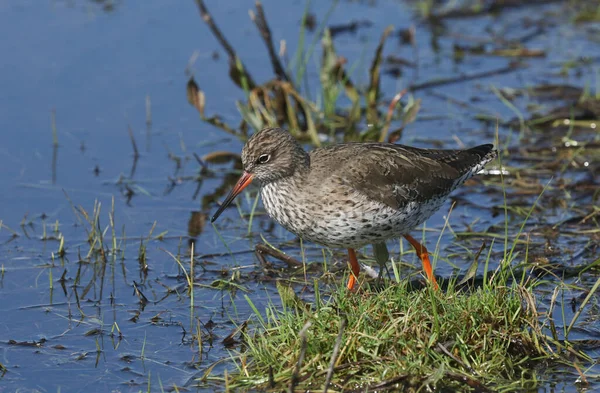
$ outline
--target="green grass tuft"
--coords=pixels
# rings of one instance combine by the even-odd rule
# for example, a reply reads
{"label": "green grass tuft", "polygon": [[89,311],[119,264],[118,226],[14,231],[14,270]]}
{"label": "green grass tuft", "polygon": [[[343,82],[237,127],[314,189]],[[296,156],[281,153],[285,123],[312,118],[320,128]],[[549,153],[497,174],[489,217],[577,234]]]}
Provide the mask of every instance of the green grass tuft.
{"label": "green grass tuft", "polygon": [[[349,294],[343,286],[335,290],[324,303],[316,302],[311,307],[282,299],[283,307],[272,304],[258,321],[258,326],[246,334],[246,350],[239,354],[240,373],[231,380],[231,386],[251,388],[283,388],[293,385],[296,390],[313,389],[323,391],[340,326],[345,325],[329,388],[333,391],[359,388],[370,390],[380,388],[420,388],[426,385],[433,389],[468,390],[472,387],[482,389],[535,386],[535,378],[531,369],[532,362],[553,357],[539,323],[540,318],[533,299],[532,286],[489,284],[473,290],[459,290],[452,282],[444,291],[414,290],[408,282],[390,286],[379,293],[372,293],[368,290],[358,294]],[[304,348],[299,333],[310,322]],[[295,370],[303,348],[304,360],[296,376]]]}

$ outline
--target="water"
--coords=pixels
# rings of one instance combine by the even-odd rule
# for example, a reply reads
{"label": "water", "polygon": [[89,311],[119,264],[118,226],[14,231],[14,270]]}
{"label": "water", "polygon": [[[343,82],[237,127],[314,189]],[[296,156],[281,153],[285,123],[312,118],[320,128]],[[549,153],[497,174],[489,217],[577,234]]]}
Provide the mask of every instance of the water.
{"label": "water", "polygon": [[[227,77],[227,58],[201,19],[193,1],[71,1],[6,1],[0,5],[0,41],[2,88],[0,99],[0,182],[5,186],[0,196],[0,266],[0,363],[8,369],[0,380],[0,391],[137,391],[177,385],[191,385],[216,362],[230,357],[221,340],[252,314],[242,290],[220,290],[210,286],[239,274],[238,283],[259,306],[276,294],[273,283],[263,276],[252,251],[262,233],[268,241],[279,244],[295,238],[261,214],[256,217],[248,237],[248,222],[240,219],[236,208],[229,209],[218,222],[218,234],[204,219],[215,209],[214,198],[221,199],[224,191],[207,199],[220,186],[231,165],[212,166],[206,175],[192,153],[203,156],[216,150],[240,152],[241,142],[200,121],[197,112],[186,102],[185,85],[192,74],[207,96],[207,113],[216,113],[233,126],[240,121],[234,102],[245,97]],[[508,120],[527,113],[532,97],[516,98],[517,110],[501,102],[492,88],[519,88],[548,83],[595,87],[598,83],[596,24],[576,25],[560,15],[567,12],[562,4],[515,8],[494,16],[446,20],[443,27],[420,21],[410,4],[392,1],[373,2],[341,2],[329,21],[331,25],[367,20],[373,25],[335,37],[336,50],[357,68],[352,77],[357,85],[366,85],[372,53],[385,26],[416,27],[419,71],[405,67],[401,78],[383,76],[382,93],[387,99],[409,84],[503,68],[514,59],[497,56],[466,55],[462,60],[455,59],[453,44],[495,46],[499,40],[521,37],[542,26],[544,33],[535,35],[525,45],[545,50],[546,57],[525,59],[529,67],[462,83],[447,84],[414,93],[424,101],[418,121],[407,128],[401,142],[425,147],[437,144],[449,147],[494,141],[496,122],[480,122],[473,114],[482,113]],[[561,254],[544,253],[542,229],[587,211],[595,200],[590,190],[574,188],[567,195],[557,187],[547,193],[548,214],[535,214],[527,228],[540,256],[561,267],[585,266],[598,258],[592,235],[562,235],[550,242]],[[208,4],[210,11],[257,81],[267,81],[272,75],[266,51],[246,12],[252,5],[232,1]],[[451,221],[455,232],[484,230],[503,225],[504,218],[489,207],[503,206],[502,190],[477,185],[458,190]],[[295,49],[304,3],[267,1],[263,3],[275,40],[285,39],[292,54]],[[446,232],[442,237],[438,275],[450,276],[453,264],[465,270],[470,262],[463,246],[476,253],[482,238],[457,238]],[[183,275],[171,254],[186,257],[190,236],[197,238],[196,288],[192,319]],[[577,374],[569,368],[543,374],[542,391],[575,391]],[[90,253],[88,235],[97,224],[110,249],[114,227],[118,254]],[[598,339],[597,311],[586,310],[575,333],[578,339]],[[597,280],[597,269],[568,280],[576,287],[565,291],[566,302]],[[392,37],[386,44],[386,53],[415,61],[412,49]],[[569,182],[598,174],[582,166],[568,166],[561,174]],[[524,187],[509,186],[510,200],[529,208],[538,194],[519,194]],[[563,135],[549,130],[547,138],[532,134],[526,138],[539,146],[557,146]],[[500,128],[500,139],[517,154],[519,129]],[[438,233],[443,226],[450,202],[426,224]],[[332,3],[320,2],[310,6],[319,24]],[[305,251],[308,261],[322,261],[321,248],[308,244]],[[191,339],[200,320],[204,346],[201,355]],[[239,198],[241,211],[250,212],[255,196],[250,193]],[[565,63],[588,56],[593,60],[560,73]],[[99,223],[89,224],[82,210],[93,217],[94,202],[100,203]],[[216,376],[235,368],[224,360],[211,369]],[[319,76],[317,66],[308,66],[308,79],[314,90]],[[540,287],[540,302],[547,305],[554,286]],[[596,138],[593,131],[577,130],[571,135],[584,141]],[[595,225],[567,226],[564,231],[597,230]],[[293,244],[283,248],[294,257],[301,258],[299,248]],[[200,233],[190,234],[189,219],[197,220]],[[128,129],[130,129],[140,154],[136,161]],[[343,255],[334,254],[331,263],[343,266]],[[528,166],[527,161],[513,160],[510,167]],[[53,121],[59,146],[53,150]],[[597,358],[598,346],[590,346],[589,355]],[[67,254],[58,253],[63,236]],[[147,259],[139,263],[140,243]],[[149,301],[145,303],[133,289],[138,288]],[[567,306],[566,325],[574,315]],[[213,390],[210,381],[197,389]],[[567,201],[550,209],[552,200]],[[546,180],[554,174],[541,171]],[[588,375],[598,375],[597,365]]]}

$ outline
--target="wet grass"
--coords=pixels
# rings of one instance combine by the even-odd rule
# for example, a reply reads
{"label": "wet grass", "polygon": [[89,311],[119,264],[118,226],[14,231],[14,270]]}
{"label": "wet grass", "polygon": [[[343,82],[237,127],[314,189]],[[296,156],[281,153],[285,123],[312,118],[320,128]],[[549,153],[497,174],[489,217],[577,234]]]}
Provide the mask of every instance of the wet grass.
{"label": "wet grass", "polygon": [[246,350],[242,350],[237,361],[240,372],[229,381],[230,386],[297,390],[368,391],[374,390],[419,389],[466,391],[470,390],[487,391],[534,387],[537,380],[531,366],[555,357],[541,328],[533,293],[533,283],[508,285],[496,276],[480,288],[459,290],[454,280],[443,287],[443,291],[435,291],[430,288],[416,290],[406,281],[400,281],[377,293],[368,287],[351,296],[342,286],[331,293],[316,293],[312,304],[294,304],[282,298],[283,307],[272,305],[255,317],[256,327],[244,336]]}

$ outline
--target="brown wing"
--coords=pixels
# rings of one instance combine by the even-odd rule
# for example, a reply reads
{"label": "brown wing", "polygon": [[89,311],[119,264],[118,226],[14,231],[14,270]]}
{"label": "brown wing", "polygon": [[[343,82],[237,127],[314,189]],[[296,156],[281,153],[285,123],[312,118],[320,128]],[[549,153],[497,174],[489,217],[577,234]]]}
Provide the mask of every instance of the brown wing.
{"label": "brown wing", "polygon": [[[383,203],[398,210],[410,202],[423,202],[436,195],[446,195],[459,185],[464,180],[481,169],[483,165],[493,159],[495,153],[492,145],[483,145],[465,150],[450,150],[422,149],[392,144],[363,143],[359,144],[344,144],[316,150],[311,156],[311,166],[315,163],[320,166],[333,168],[341,167],[332,172],[333,180],[349,187],[376,201]],[[335,155],[326,154],[327,151],[336,151]],[[337,161],[331,160],[334,155]]]}

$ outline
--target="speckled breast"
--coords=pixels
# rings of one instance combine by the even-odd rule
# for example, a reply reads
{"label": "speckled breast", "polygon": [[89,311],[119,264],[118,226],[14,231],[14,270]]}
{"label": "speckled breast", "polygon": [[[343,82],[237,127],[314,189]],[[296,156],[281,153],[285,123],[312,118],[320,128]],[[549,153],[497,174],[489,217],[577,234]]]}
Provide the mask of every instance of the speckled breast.
{"label": "speckled breast", "polygon": [[400,210],[393,209],[386,205],[375,202],[358,193],[349,194],[343,199],[315,193],[305,190],[300,191],[294,187],[281,182],[268,184],[261,188],[262,201],[268,214],[286,229],[306,240],[333,247],[357,248],[367,244],[378,243],[407,233],[426,220],[443,205],[448,195],[439,196],[423,203],[410,202]]}

